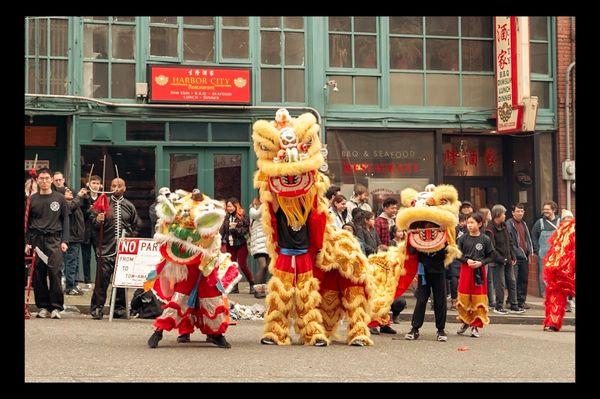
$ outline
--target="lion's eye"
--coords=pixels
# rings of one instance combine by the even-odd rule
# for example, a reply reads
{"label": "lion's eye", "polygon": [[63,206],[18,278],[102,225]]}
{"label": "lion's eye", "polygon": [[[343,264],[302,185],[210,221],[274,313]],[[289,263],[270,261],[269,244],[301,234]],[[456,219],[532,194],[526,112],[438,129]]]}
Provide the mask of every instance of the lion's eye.
{"label": "lion's eye", "polygon": [[269,151],[268,146],[267,148],[264,144],[260,144],[259,146],[261,149],[261,150],[265,151]]}
{"label": "lion's eye", "polygon": [[449,201],[445,198],[443,198],[440,200],[440,204],[443,205],[444,205],[448,204]]}
{"label": "lion's eye", "polygon": [[411,202],[411,207],[414,207],[416,204],[416,199],[413,199]]}

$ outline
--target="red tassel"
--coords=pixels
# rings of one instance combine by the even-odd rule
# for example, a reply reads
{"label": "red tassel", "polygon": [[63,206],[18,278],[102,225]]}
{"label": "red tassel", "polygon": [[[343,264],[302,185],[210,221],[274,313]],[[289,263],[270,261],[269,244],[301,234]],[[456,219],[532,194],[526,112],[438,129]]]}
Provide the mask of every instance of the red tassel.
{"label": "red tassel", "polygon": [[110,209],[109,204],[109,200],[105,193],[103,193],[97,199],[92,207],[93,210],[99,213],[105,213],[105,216],[109,216],[109,211]]}

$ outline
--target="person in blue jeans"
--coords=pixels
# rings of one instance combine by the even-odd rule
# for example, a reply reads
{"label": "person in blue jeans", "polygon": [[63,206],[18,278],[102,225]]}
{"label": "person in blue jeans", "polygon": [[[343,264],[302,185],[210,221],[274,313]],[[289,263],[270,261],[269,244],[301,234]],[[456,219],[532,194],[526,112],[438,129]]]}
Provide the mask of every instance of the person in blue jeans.
{"label": "person in blue jeans", "polygon": [[81,201],[85,193],[85,189],[80,190],[76,198],[73,193],[69,188],[65,188],[65,197],[69,209],[70,227],[70,239],[67,251],[64,258],[65,270],[65,278],[66,282],[65,295],[83,295],[83,292],[77,288],[76,279],[79,263],[79,255],[81,247],[81,243],[84,239],[85,229],[84,216],[81,207]]}
{"label": "person in blue jeans", "polygon": [[560,223],[560,218],[556,215],[558,207],[554,201],[546,201],[543,205],[543,217],[536,221],[531,231],[531,236],[534,252],[537,256],[538,260],[538,284],[541,297],[545,297],[545,284],[543,278],[543,260],[549,249],[549,240],[551,235],[557,228]]}

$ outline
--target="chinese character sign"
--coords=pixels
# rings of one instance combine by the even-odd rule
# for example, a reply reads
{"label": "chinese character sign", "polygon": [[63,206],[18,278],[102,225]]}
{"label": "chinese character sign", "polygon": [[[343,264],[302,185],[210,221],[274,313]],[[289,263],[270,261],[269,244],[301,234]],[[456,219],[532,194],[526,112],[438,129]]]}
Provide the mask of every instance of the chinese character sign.
{"label": "chinese character sign", "polygon": [[517,87],[518,75],[517,52],[518,45],[517,38],[517,30],[516,17],[494,17],[495,25],[494,36],[495,34],[495,65],[497,88],[497,128],[498,132],[510,132],[520,130],[520,110],[518,106],[518,98]]}

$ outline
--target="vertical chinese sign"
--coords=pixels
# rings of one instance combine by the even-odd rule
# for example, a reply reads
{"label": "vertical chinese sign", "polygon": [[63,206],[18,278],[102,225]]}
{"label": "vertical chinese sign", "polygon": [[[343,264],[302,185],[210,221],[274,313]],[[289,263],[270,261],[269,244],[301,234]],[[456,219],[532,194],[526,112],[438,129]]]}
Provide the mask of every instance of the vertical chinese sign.
{"label": "vertical chinese sign", "polygon": [[497,132],[502,133],[521,131],[523,115],[523,107],[519,104],[518,81],[519,77],[518,58],[517,21],[517,17],[512,16],[510,17],[494,17],[495,27],[494,35],[495,37],[495,67],[497,87]]}

